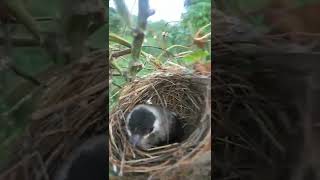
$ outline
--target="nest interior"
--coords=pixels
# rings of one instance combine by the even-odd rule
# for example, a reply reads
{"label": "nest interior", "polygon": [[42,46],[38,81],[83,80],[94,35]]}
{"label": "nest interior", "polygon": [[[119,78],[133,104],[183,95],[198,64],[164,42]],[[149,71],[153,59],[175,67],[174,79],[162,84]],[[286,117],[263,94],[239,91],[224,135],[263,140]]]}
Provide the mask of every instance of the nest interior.
{"label": "nest interior", "polygon": [[[109,117],[109,159],[113,166],[116,166],[119,172],[124,174],[129,173],[144,173],[151,174],[165,171],[170,167],[177,166],[183,162],[186,162],[203,150],[207,147],[211,140],[210,110],[210,78],[176,72],[172,72],[168,71],[158,72],[146,78],[139,79],[131,83],[124,87],[120,95],[118,104],[113,110]],[[149,100],[153,103],[167,108],[178,114],[179,118],[183,124],[184,134],[182,143],[169,144],[164,146],[157,147],[144,151],[134,148],[130,144],[126,133],[124,120],[127,114],[135,105],[145,103]]]}

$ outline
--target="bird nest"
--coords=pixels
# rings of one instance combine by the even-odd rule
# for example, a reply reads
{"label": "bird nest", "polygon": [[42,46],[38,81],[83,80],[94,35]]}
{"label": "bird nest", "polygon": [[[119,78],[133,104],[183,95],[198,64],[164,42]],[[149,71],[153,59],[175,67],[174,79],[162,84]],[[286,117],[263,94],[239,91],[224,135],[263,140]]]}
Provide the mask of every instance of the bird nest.
{"label": "bird nest", "polygon": [[[113,109],[109,117],[109,162],[112,163],[113,168],[118,174],[127,176],[140,174],[156,177],[162,176],[173,170],[189,164],[201,154],[205,151],[207,152],[211,150],[211,135],[210,78],[208,77],[194,75],[185,73],[181,71],[167,69],[155,73],[147,77],[136,80],[126,85],[121,91],[118,103]],[[133,147],[129,142],[125,129],[125,116],[138,104],[144,104],[150,102],[165,107],[177,113],[183,125],[184,135],[181,142],[153,148],[144,151]]]}
{"label": "bird nest", "polygon": [[62,163],[79,144],[85,140],[97,134],[105,134],[108,124],[104,121],[106,116],[106,106],[105,97],[108,90],[108,82],[106,79],[106,70],[108,66],[105,60],[106,55],[105,50],[98,50],[89,54],[79,61],[54,71],[43,80],[46,84],[46,88],[42,89],[37,95],[37,111],[33,112],[32,119],[26,128],[22,137],[18,137],[17,142],[13,144],[13,159],[6,171],[0,174],[0,179],[9,179],[13,180],[20,179],[50,179]]}

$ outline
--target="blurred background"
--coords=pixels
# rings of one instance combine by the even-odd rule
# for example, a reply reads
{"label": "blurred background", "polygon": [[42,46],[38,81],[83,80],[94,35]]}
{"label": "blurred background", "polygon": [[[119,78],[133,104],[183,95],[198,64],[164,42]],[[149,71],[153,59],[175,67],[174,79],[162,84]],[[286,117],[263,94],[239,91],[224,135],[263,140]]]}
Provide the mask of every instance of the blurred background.
{"label": "blurred background", "polygon": [[[94,50],[106,48],[107,40],[107,2],[103,1],[104,5],[95,1],[88,3],[89,10],[81,10],[81,1],[31,0],[33,1],[16,0],[12,1],[0,1],[0,8],[1,31],[0,36],[0,107],[0,169],[2,169],[10,157],[10,150],[9,146],[13,140],[23,134],[26,126],[31,122],[31,113],[35,110],[34,106],[36,95],[39,91],[37,87],[51,85],[44,80],[49,77],[51,73],[63,68],[79,57],[72,57],[72,51],[75,49],[73,45],[77,42],[84,45],[86,49],[83,54]],[[82,33],[88,31],[80,28],[79,21],[75,15],[81,14],[83,23],[88,16],[87,25],[98,24],[96,29],[89,33]],[[82,34],[85,40],[78,40],[75,34]],[[79,30],[71,30],[72,25]],[[66,38],[74,35],[75,39]],[[68,8],[68,11],[63,10]]]}

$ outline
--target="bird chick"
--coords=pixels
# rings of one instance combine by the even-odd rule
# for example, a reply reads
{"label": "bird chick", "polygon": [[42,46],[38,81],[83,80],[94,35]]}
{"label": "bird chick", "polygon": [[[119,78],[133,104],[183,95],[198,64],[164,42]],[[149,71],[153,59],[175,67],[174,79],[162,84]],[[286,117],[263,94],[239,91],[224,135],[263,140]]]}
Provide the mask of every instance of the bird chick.
{"label": "bird chick", "polygon": [[181,137],[182,131],[181,125],[177,119],[177,115],[174,113],[166,109],[159,106],[153,105],[141,104],[134,107],[133,109],[128,115],[126,119],[126,128],[129,139],[133,146],[142,148],[143,149],[148,149],[153,147],[171,143],[179,141],[178,135]]}

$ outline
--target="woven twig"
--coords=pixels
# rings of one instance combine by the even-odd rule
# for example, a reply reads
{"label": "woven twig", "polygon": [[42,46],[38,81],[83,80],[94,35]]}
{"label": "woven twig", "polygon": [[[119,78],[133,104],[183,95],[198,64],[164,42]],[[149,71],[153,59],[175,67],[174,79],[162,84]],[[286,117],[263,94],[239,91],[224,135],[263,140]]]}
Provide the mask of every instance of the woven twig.
{"label": "woven twig", "polygon": [[[210,87],[210,78],[206,77],[201,77],[184,73],[176,69],[164,69],[145,78],[138,79],[124,87],[121,92],[118,105],[112,111],[109,118],[109,160],[126,176],[133,173],[143,173],[149,175],[160,176],[153,173],[162,172],[169,168],[189,161],[198,154],[205,145],[210,143],[211,139],[205,138],[210,136],[211,132],[210,103],[207,102],[210,93],[207,93],[207,88]],[[162,105],[177,113],[184,126],[185,134],[187,135],[181,143],[177,143],[151,149],[147,151],[142,151],[132,147],[128,141],[124,125],[124,119],[128,112],[137,104],[144,103],[150,99],[153,104]]]}

